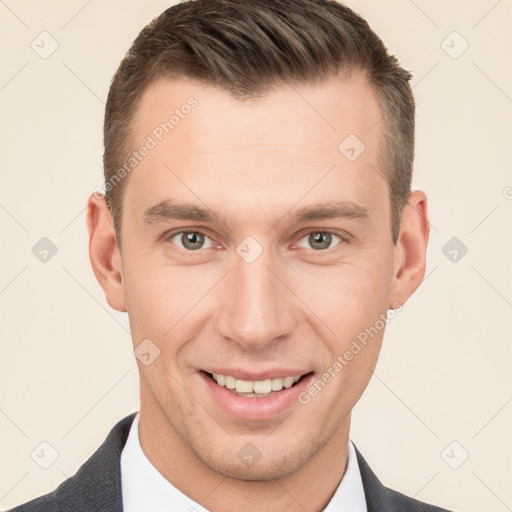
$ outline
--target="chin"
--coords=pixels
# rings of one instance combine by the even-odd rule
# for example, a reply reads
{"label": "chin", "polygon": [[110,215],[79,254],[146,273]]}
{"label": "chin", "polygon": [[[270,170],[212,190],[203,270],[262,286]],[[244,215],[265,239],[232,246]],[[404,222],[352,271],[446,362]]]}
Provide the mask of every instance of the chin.
{"label": "chin", "polygon": [[288,447],[289,451],[285,453],[279,453],[271,447],[267,448],[269,454],[265,455],[265,451],[258,451],[254,444],[248,443],[239,450],[233,452],[231,445],[224,455],[209,454],[212,456],[208,461],[201,457],[204,463],[216,472],[224,476],[240,480],[251,481],[268,481],[285,478],[299,470],[310,460],[314,453],[309,453]]}

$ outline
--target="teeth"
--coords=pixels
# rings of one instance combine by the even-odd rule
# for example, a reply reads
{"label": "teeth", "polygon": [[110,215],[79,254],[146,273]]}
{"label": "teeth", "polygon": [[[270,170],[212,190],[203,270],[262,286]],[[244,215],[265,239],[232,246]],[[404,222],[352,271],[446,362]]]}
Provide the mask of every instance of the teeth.
{"label": "teeth", "polygon": [[[231,389],[236,389],[236,380],[234,377],[230,376],[225,376],[225,384],[226,388]],[[220,386],[221,385],[222,387],[222,384],[216,379]],[[214,379],[216,375],[219,376],[217,375],[219,374],[214,374]]]}
{"label": "teeth", "polygon": [[291,387],[294,383],[295,382],[294,377],[286,377],[283,382],[284,387],[287,388]]}
{"label": "teeth", "polygon": [[261,394],[263,395],[271,393],[273,391],[279,391],[285,388],[289,388],[300,379],[302,375],[294,376],[289,376],[282,378],[276,378],[259,381],[249,381],[237,379],[229,375],[225,376],[220,374],[212,373],[213,378],[220,386],[224,386],[229,389],[237,392],[235,393]]}
{"label": "teeth", "polygon": [[271,385],[272,391],[278,391],[282,389],[283,387],[283,379],[281,378],[274,378],[272,379],[271,380]]}
{"label": "teeth", "polygon": [[236,380],[236,391],[240,393],[251,393],[254,391],[253,388],[253,382],[251,381],[240,380]]}
{"label": "teeth", "polygon": [[253,384],[253,391],[256,393],[269,393],[272,391],[271,384],[272,380],[270,379],[266,379],[268,380],[258,381],[254,381]]}

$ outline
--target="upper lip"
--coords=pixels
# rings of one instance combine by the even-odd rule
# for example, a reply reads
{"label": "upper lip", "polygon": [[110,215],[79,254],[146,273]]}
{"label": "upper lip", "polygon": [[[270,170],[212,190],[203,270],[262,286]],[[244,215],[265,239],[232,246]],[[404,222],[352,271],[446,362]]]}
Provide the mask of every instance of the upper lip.
{"label": "upper lip", "polygon": [[248,371],[238,368],[220,368],[211,368],[203,369],[204,372],[219,374],[226,376],[231,376],[238,380],[255,381],[260,381],[275,378],[282,378],[292,376],[301,376],[311,372],[311,370],[295,369],[277,368],[259,371]]}

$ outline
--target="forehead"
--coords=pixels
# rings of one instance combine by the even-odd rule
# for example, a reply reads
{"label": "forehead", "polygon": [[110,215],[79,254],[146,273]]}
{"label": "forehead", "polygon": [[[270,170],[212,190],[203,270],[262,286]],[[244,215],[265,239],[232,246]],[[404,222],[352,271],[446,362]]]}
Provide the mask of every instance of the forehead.
{"label": "forehead", "polygon": [[334,76],[317,85],[283,85],[274,88],[260,101],[239,101],[223,89],[186,79],[156,81],[147,88],[138,107],[133,127],[136,150],[151,141],[151,148],[130,174],[125,193],[125,206],[141,213],[147,206],[166,199],[194,200],[198,205],[208,198],[211,207],[226,208],[239,206],[249,212],[249,204],[262,204],[271,209],[281,205],[286,210],[299,201],[303,204],[325,200],[350,200],[366,207],[370,203],[387,202],[387,185],[379,172],[380,139],[382,126],[380,106],[373,90],[361,73],[353,73],[350,77]]}
{"label": "forehead", "polygon": [[[315,85],[282,84],[274,86],[262,99],[237,100],[227,91],[211,84],[205,85],[190,79],[158,80],[150,84],[145,91],[138,107],[134,127],[134,135],[139,138],[151,133],[160,125],[172,120],[172,137],[164,137],[199,144],[198,150],[206,151],[220,139],[223,143],[223,151],[229,150],[231,146],[240,147],[241,135],[250,133],[255,140],[246,139],[247,145],[260,144],[288,144],[316,150],[331,150],[347,133],[355,132],[368,143],[372,143],[371,131],[376,137],[379,130],[371,130],[381,118],[381,111],[374,91],[362,72],[355,71],[350,75],[341,73]],[[196,102],[196,107],[188,108],[187,103]],[[233,137],[235,128],[239,136]],[[231,136],[226,140],[226,133]],[[313,136],[315,131],[319,137]]]}

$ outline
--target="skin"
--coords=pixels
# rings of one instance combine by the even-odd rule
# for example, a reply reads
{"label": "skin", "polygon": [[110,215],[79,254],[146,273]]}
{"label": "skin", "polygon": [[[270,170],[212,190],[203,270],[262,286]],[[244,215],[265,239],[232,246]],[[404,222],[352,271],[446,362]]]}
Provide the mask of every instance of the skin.
{"label": "skin", "polygon": [[[207,391],[198,371],[208,366],[261,370],[278,366],[303,368],[320,376],[366,327],[372,326],[394,304],[403,305],[423,280],[429,228],[425,193],[416,190],[408,197],[397,245],[392,244],[388,185],[379,172],[379,143],[382,138],[381,112],[375,94],[362,74],[355,73],[350,77],[332,77],[317,85],[277,86],[260,102],[239,102],[225,91],[186,79],[156,81],[145,92],[133,127],[137,148],[156,127],[192,95],[199,103],[130,174],[125,191],[122,222],[123,252],[118,248],[112,216],[103,198],[92,194],[87,205],[91,264],[112,309],[128,311],[134,347],[147,337],[160,349],[160,357],[147,367],[139,362],[141,399],[139,440],[148,459],[170,482],[195,501],[212,511],[269,510],[323,510],[343,477],[346,468],[351,412],[370,380],[378,358],[384,332],[382,329],[307,406],[297,403],[278,416],[265,421],[245,421],[223,414]],[[142,221],[144,210],[167,198],[207,207],[226,223],[170,220],[149,225]],[[290,222],[296,208],[339,199],[367,208],[366,218],[317,220],[300,224]],[[180,246],[182,236],[161,237],[175,228],[197,229],[206,234],[205,247],[194,251]],[[352,163],[337,148],[348,133],[357,134],[367,149]],[[251,265],[238,255],[236,247],[248,236],[253,236],[264,250]],[[249,441],[263,454],[260,460],[248,469],[236,454]],[[334,233],[330,247],[322,250],[308,235],[320,231]]]}

